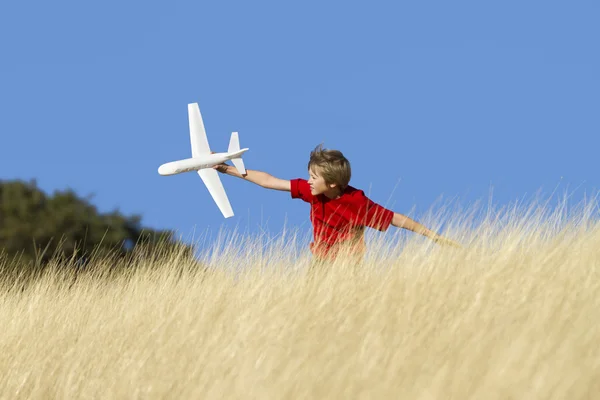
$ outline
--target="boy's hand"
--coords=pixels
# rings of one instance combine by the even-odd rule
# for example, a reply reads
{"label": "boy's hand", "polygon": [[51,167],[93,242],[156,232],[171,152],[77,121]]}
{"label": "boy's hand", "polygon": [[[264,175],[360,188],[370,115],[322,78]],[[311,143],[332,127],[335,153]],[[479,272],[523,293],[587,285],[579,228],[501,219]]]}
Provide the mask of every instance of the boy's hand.
{"label": "boy's hand", "polygon": [[[229,164],[222,163],[220,164],[218,164],[211,167],[216,170],[221,173],[226,173],[228,165]],[[211,150],[211,154],[213,154],[216,152],[212,151]]]}
{"label": "boy's hand", "polygon": [[223,163],[215,165],[211,168],[218,170],[217,171],[221,173],[226,173],[228,166],[227,164]]}

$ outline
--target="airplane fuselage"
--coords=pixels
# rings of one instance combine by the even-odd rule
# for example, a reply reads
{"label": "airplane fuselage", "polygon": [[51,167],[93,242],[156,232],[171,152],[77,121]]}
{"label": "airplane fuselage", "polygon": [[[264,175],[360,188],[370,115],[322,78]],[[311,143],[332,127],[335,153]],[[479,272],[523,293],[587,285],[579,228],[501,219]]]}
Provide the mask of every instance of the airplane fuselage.
{"label": "airplane fuselage", "polygon": [[199,157],[195,157],[166,163],[161,165],[158,169],[158,173],[161,175],[172,175],[213,167],[213,166],[238,157],[249,149],[245,148],[238,151],[229,153],[219,153],[209,154]]}

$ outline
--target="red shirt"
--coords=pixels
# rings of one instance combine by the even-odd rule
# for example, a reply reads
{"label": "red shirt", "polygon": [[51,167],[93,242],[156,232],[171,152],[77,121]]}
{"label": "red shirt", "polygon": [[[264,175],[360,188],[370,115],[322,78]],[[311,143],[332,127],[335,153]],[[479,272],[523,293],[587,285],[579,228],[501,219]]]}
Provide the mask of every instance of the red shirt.
{"label": "red shirt", "polygon": [[364,239],[364,228],[367,226],[382,231],[386,231],[391,223],[394,213],[370,200],[363,191],[350,186],[347,187],[338,199],[330,199],[322,194],[315,196],[311,194],[308,182],[303,179],[293,179],[291,183],[291,197],[301,199],[311,205],[310,216],[313,227],[313,235],[314,241],[310,246],[311,250],[315,255],[323,257],[335,256],[337,245],[344,243],[351,244],[353,251],[363,254],[365,250]]}

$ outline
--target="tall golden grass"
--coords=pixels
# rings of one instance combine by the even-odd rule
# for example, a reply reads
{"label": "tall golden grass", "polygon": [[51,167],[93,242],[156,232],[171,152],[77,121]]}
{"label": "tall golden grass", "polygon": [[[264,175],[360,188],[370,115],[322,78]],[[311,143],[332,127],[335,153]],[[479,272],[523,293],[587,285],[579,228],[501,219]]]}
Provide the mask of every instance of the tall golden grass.
{"label": "tall golden grass", "polygon": [[34,277],[20,278],[9,260],[1,261],[0,268],[4,272],[0,294],[0,397],[5,398],[101,398],[120,399],[149,398],[197,399],[265,398],[550,399],[591,399],[600,397],[600,226],[595,198],[568,210],[566,200],[553,208],[541,202],[496,209],[447,210],[426,216],[423,222],[435,228],[435,221],[444,221],[444,234],[464,244],[464,249],[444,248],[414,234],[398,231],[369,236],[369,252],[359,267],[343,260],[311,270],[311,260],[298,235],[286,231],[275,237],[226,235],[215,241],[215,247],[194,260],[176,251],[151,259],[141,256],[126,268],[116,268],[110,258],[95,259],[85,270],[77,272],[75,265],[53,264]]}

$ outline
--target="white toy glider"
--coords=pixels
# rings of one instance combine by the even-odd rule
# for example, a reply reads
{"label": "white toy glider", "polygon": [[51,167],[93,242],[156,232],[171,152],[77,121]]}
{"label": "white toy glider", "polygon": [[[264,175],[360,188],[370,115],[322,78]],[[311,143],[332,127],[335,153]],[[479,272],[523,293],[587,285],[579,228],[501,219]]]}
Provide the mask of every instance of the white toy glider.
{"label": "white toy glider", "polygon": [[192,152],[192,158],[175,161],[163,164],[158,169],[159,175],[172,175],[196,170],[225,218],[228,218],[234,215],[229,201],[220,179],[216,170],[211,167],[231,159],[240,174],[245,174],[246,170],[241,155],[248,150],[248,148],[240,149],[239,142],[238,132],[232,132],[227,153],[212,153],[210,149],[200,111],[197,103],[188,104],[188,111],[190,135]]}

